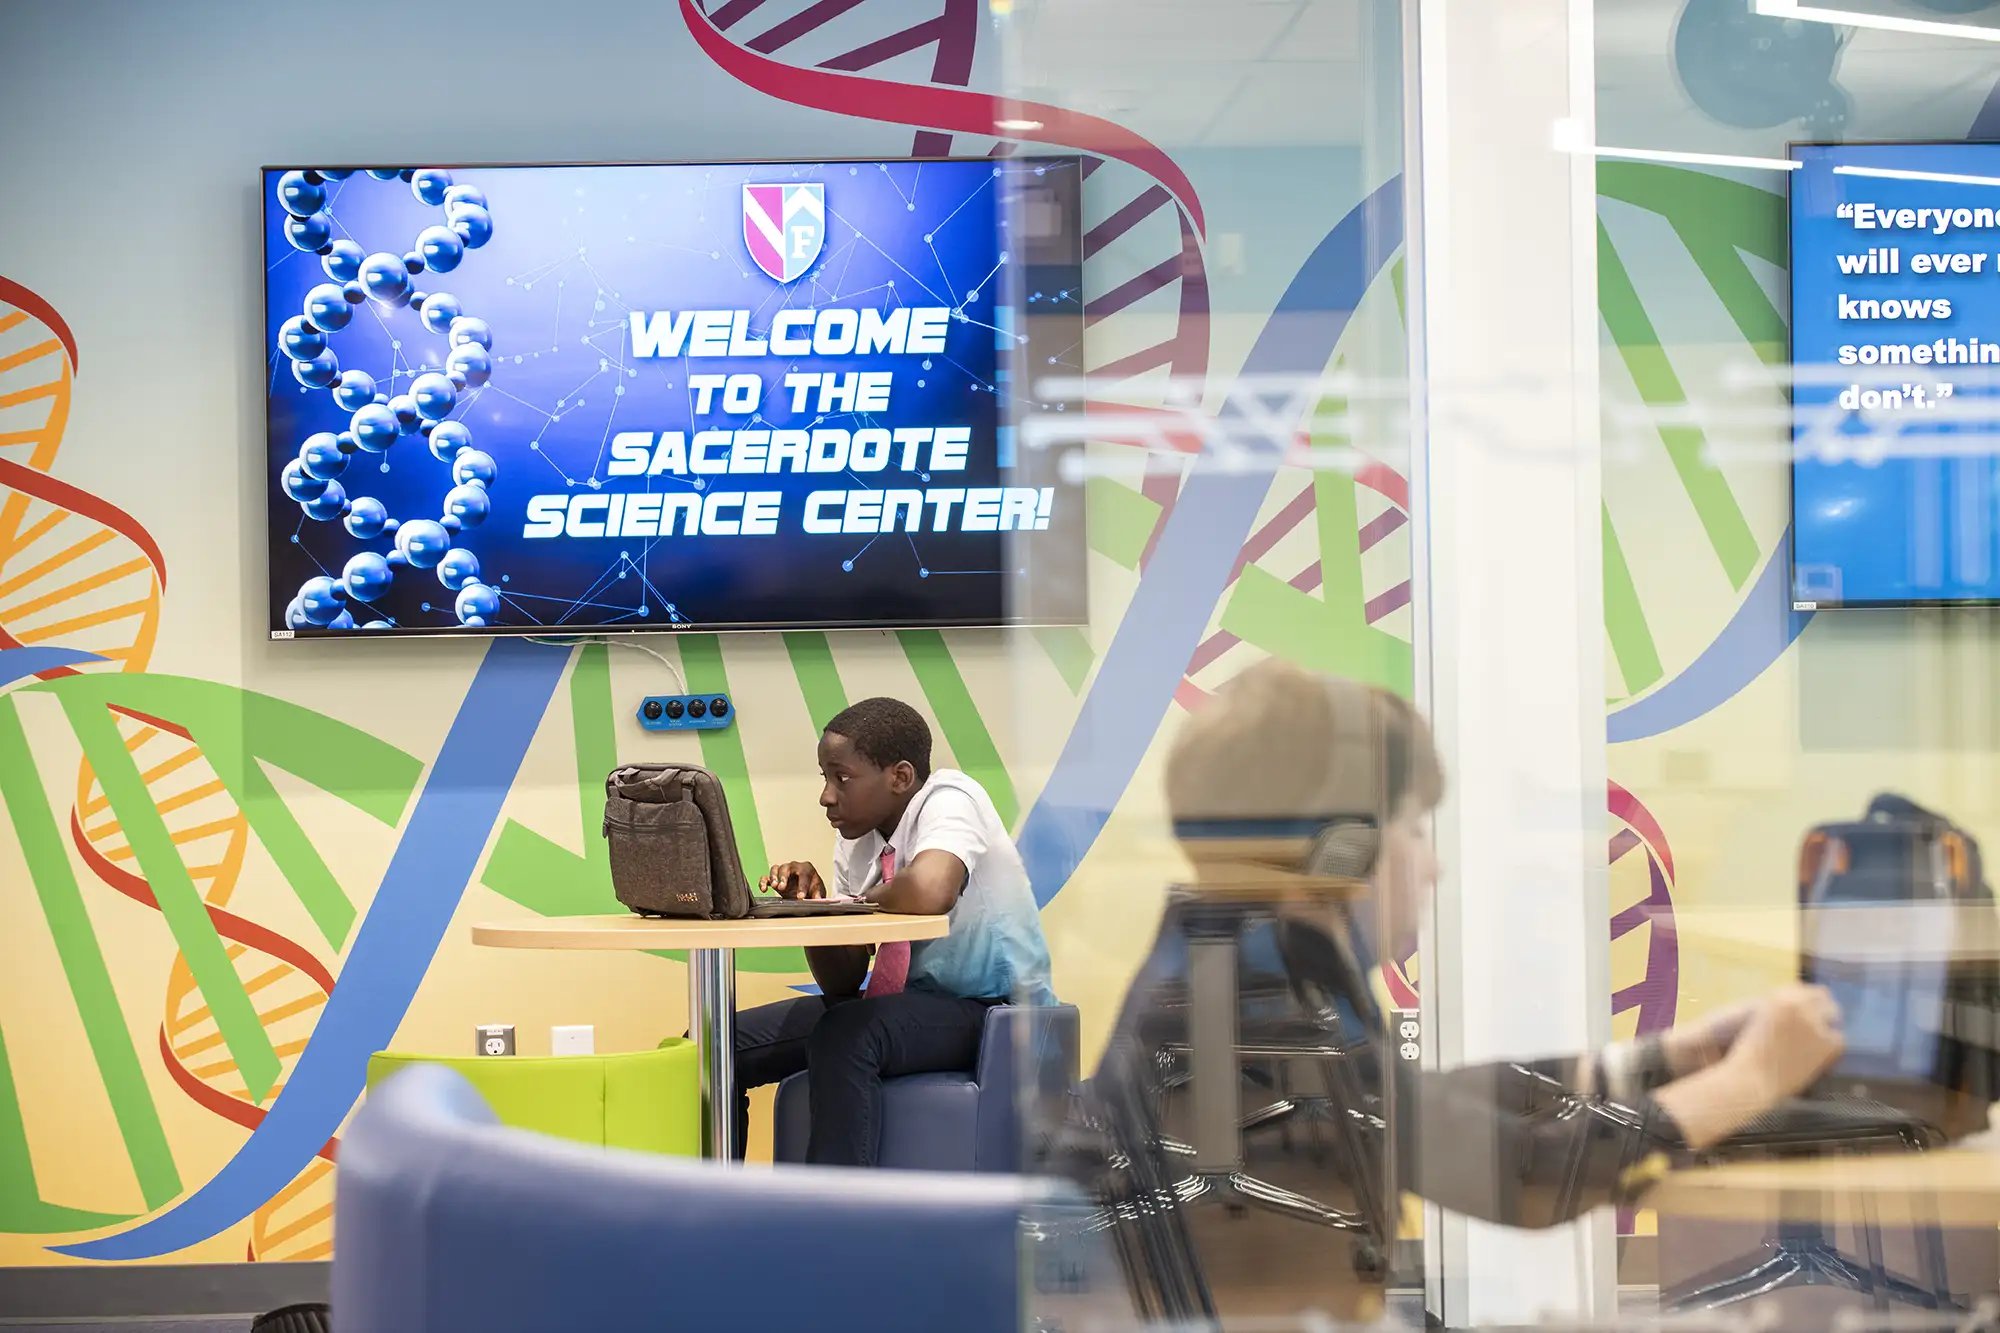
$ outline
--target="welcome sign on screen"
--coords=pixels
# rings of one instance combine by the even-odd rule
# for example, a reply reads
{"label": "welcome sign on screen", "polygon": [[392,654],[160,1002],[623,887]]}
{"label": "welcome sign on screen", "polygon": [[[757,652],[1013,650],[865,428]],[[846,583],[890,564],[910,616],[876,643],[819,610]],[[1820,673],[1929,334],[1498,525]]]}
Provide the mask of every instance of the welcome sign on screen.
{"label": "welcome sign on screen", "polygon": [[2000,144],[1796,145],[1791,189],[1793,396],[1793,595],[1799,608],[2000,601],[2000,438],[1995,432],[1996,388],[2000,388]]}
{"label": "welcome sign on screen", "polygon": [[1062,479],[1061,450],[1015,450],[1013,424],[1026,412],[1078,411],[1078,404],[1035,399],[1035,380],[1081,373],[1080,170],[1073,157],[1040,160],[265,170],[271,627],[278,637],[384,632],[563,633],[652,629],[1081,623],[1086,614],[1081,488]]}

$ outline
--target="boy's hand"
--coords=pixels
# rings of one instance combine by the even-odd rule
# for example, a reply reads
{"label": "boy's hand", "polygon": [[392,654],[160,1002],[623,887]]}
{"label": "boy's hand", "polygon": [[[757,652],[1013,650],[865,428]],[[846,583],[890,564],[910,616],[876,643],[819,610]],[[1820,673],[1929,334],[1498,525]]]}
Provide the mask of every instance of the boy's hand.
{"label": "boy's hand", "polygon": [[1729,1053],[1728,1062],[1741,1065],[1747,1080],[1760,1087],[1768,1105],[1800,1094],[1837,1062],[1844,1049],[1839,1007],[1823,987],[1797,984],[1779,989],[1754,1007]]}
{"label": "boy's hand", "polygon": [[1733,1005],[1696,1022],[1676,1025],[1662,1035],[1662,1045],[1667,1058],[1668,1072],[1671,1077],[1681,1077],[1703,1069],[1723,1058],[1733,1046],[1759,1007],[1759,1002],[1751,1001]]}
{"label": "boy's hand", "polygon": [[1723,1058],[1701,1071],[1667,1084],[1655,1094],[1655,1101],[1679,1127],[1688,1147],[1700,1151],[1722,1140],[1779,1103],[1802,1092],[1837,1061],[1844,1047],[1837,1004],[1823,988],[1792,984],[1769,995],[1754,1007]]}
{"label": "boy's hand", "polygon": [[786,899],[820,899],[828,896],[826,887],[815,867],[808,862],[790,862],[773,865],[768,874],[759,882],[762,888],[775,892]]}

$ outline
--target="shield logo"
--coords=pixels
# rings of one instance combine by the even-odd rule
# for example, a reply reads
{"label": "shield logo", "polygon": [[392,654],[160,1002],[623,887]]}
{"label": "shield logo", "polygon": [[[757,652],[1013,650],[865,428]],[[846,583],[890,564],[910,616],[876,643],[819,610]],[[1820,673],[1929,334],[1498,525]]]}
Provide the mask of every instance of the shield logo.
{"label": "shield logo", "polygon": [[825,227],[824,185],[817,183],[805,184],[745,184],[742,189],[745,244],[749,254],[760,269],[779,283],[790,283],[804,274],[821,253]]}

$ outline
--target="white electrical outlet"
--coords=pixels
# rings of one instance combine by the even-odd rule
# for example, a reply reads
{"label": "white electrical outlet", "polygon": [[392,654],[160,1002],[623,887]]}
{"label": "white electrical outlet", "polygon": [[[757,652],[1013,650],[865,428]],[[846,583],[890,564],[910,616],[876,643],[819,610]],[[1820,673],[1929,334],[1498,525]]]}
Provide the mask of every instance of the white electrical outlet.
{"label": "white electrical outlet", "polygon": [[551,1051],[553,1055],[594,1055],[594,1027],[590,1025],[556,1025],[551,1028]]}
{"label": "white electrical outlet", "polygon": [[515,1027],[511,1024],[494,1024],[490,1025],[479,1025],[476,1029],[476,1053],[485,1056],[511,1056],[515,1054]]}

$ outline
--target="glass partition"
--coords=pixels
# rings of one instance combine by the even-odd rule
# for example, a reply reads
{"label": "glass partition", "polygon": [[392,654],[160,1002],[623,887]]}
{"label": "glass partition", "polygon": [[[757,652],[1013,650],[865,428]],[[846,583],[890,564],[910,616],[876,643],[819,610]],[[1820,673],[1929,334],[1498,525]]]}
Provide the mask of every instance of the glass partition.
{"label": "glass partition", "polygon": [[[1993,553],[1992,317],[1981,272],[1992,263],[1992,153],[1997,10],[1980,0],[1631,5],[1600,0],[1597,16],[1602,281],[1610,775],[1630,814],[1611,844],[1624,902],[1646,902],[1644,999],[1626,1018],[1627,1033],[1703,1022],[1801,977],[1827,985],[1846,1014],[1846,1053],[1811,1098],[1856,1122],[1821,1132],[1818,1147],[1852,1153],[1914,1138],[1936,1146],[1986,1124],[1988,1042],[1940,1017],[1991,1014],[1983,967],[1965,955],[1990,933],[1992,906],[1970,850],[1994,826]],[[1625,1280],[1657,1291],[1664,1309],[1757,1310],[1789,1320],[1880,1308],[1909,1315],[1941,1297],[1961,1306],[1995,1285],[1992,1225],[1940,1226],[1936,1200],[1904,1193],[1855,1214],[1803,1217],[1800,1201],[1743,1194],[1718,1214],[1691,1191],[1626,1215]],[[1852,900],[1876,914],[1863,929],[1834,908]],[[1767,1145],[1737,1141],[1730,1155],[1761,1155]],[[1872,846],[1891,866],[1860,873]]]}
{"label": "glass partition", "polygon": [[[1085,150],[1084,342],[1022,412],[1025,447],[1069,446],[1088,495],[1092,623],[1020,641],[1009,655],[1017,745],[1036,788],[1018,832],[1049,930],[1066,1014],[1021,1053],[1027,1150],[1071,1192],[1032,1228],[1034,1307],[1050,1322],[1442,1319],[1449,1325],[1933,1321],[2000,1288],[2000,1196],[1981,1140],[1993,1096],[1997,929],[1977,845],[1996,815],[1993,629],[2000,579],[1991,403],[2000,326],[1989,309],[2000,186],[1999,6],[1976,0],[1614,0],[1510,11],[1330,2],[1149,8],[1017,2],[1000,8],[1006,125]],[[1504,246],[1547,284],[1540,304],[1507,283]]]}
{"label": "glass partition", "polygon": [[[1413,696],[1402,8],[1384,0],[1145,5],[1019,0],[994,6],[1004,48],[1002,132],[1084,152],[1083,342],[1038,368],[1018,401],[1023,452],[1074,447],[1065,465],[1086,491],[1092,612],[1089,625],[1015,641],[1013,743],[1034,777],[1017,838],[1045,912],[1060,999],[1076,1008],[1022,1056],[1025,1085],[1040,1091],[1022,1125],[1032,1155],[1077,1190],[1076,1206],[1045,1218],[1033,1273],[1038,1313],[1052,1318],[1267,1319],[1280,1328],[1305,1311],[1372,1319],[1393,1266],[1418,1281],[1418,1218],[1385,1194],[1385,1143],[1350,1082],[1375,1020],[1293,973],[1291,932],[1342,939],[1378,817],[1373,792],[1340,793],[1342,827],[1314,851],[1326,820],[1241,748],[1228,693],[1249,671],[1289,663],[1281,689],[1337,675],[1399,701]],[[1401,970],[1371,964],[1354,973],[1371,997]],[[1288,779],[1323,767],[1324,744],[1307,743]],[[1049,1067],[1075,1058],[1081,1092]],[[1196,759],[1201,718],[1217,751]],[[1067,1247],[1094,1241],[1089,1263]]]}

